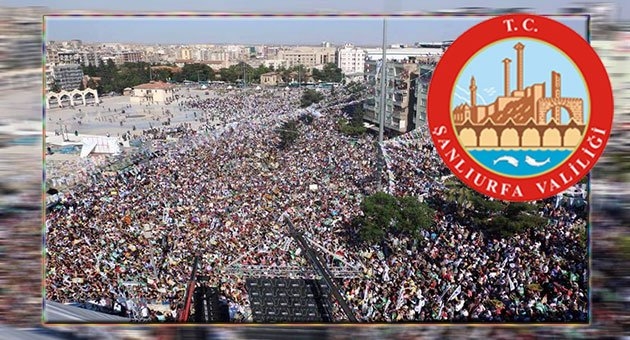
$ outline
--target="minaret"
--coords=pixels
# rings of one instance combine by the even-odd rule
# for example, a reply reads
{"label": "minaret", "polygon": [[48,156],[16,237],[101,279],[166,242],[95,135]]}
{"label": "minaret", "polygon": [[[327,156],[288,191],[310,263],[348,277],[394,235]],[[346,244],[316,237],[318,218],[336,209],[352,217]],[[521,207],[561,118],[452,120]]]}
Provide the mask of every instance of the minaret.
{"label": "minaret", "polygon": [[472,75],[469,90],[470,88],[470,102],[471,108],[472,108],[476,107],[476,92],[477,88],[474,76],[473,77]]}
{"label": "minaret", "polygon": [[514,47],[514,48],[517,52],[517,90],[519,91],[523,90],[523,50],[525,46],[521,43],[519,41]]}
{"label": "minaret", "polygon": [[503,61],[504,67],[504,96],[509,98],[510,94],[510,73],[511,59],[507,58],[506,57]]}
{"label": "minaret", "polygon": [[[561,99],[561,74],[555,71],[551,71],[551,98],[556,99]],[[558,125],[561,123],[561,107],[557,105],[552,108],[552,117]]]}

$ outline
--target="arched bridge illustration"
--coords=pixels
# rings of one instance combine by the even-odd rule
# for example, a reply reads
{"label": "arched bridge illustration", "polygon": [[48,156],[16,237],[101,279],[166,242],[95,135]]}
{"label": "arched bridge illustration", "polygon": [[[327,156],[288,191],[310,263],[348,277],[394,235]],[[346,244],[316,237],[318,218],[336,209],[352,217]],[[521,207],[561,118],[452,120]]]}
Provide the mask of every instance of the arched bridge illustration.
{"label": "arched bridge illustration", "polygon": [[516,125],[510,119],[506,125],[496,125],[489,121],[483,125],[477,125],[473,124],[468,120],[463,124],[454,126],[456,131],[462,144],[467,147],[574,147],[580,143],[585,130],[586,126],[582,124],[578,125],[573,119],[567,124],[562,125],[557,124],[553,118],[550,123],[543,125],[536,124],[532,121],[524,125]]}

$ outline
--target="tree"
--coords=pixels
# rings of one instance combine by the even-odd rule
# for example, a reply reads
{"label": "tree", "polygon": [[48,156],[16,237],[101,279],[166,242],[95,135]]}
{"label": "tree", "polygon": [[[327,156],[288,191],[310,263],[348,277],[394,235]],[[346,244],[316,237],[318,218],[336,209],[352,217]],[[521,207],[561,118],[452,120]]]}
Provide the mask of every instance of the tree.
{"label": "tree", "polygon": [[494,236],[509,237],[515,234],[534,228],[544,227],[547,223],[547,219],[536,214],[536,206],[527,203],[515,202],[508,202],[502,213],[489,218],[485,221],[478,222],[484,231]]}
{"label": "tree", "polygon": [[469,188],[457,179],[452,178],[446,182],[447,190],[445,193],[445,202],[457,205],[454,210],[463,223],[469,223],[487,233],[499,237],[508,237],[517,233],[525,231],[531,228],[538,228],[547,225],[547,219],[538,215],[538,207],[532,204],[519,202],[511,202],[496,200],[483,195],[474,190]]}
{"label": "tree", "polygon": [[396,227],[399,232],[407,234],[416,237],[418,236],[420,231],[428,228],[434,223],[435,211],[427,206],[427,205],[422,203],[415,197],[408,196],[406,197],[399,198],[398,202],[400,207],[400,211]]}
{"label": "tree", "polygon": [[464,217],[467,211],[473,208],[473,199],[478,193],[471,189],[456,178],[453,177],[448,180],[445,183],[447,189],[445,193],[445,199],[447,203],[456,204],[455,210],[460,216]]}
{"label": "tree", "polygon": [[172,76],[176,82],[183,82],[184,80],[195,81],[207,81],[213,79],[215,75],[215,71],[207,65],[199,63],[192,64],[187,64],[182,67],[180,72]]}
{"label": "tree", "polygon": [[315,103],[319,103],[324,98],[323,94],[315,90],[311,89],[306,89],[303,93],[301,99],[300,106],[303,108],[308,107]]}
{"label": "tree", "polygon": [[53,92],[57,93],[61,91],[61,88],[58,82],[58,81],[55,80],[53,84],[52,84],[50,89],[52,93]]}
{"label": "tree", "polygon": [[296,140],[299,136],[298,122],[295,120],[289,120],[281,125],[276,131],[279,135],[281,140],[280,145],[281,148],[285,148]]}
{"label": "tree", "polygon": [[365,197],[361,204],[361,208],[363,215],[356,218],[356,224],[360,227],[359,231],[359,235],[363,241],[370,243],[376,243],[381,241],[388,231],[391,224],[395,223],[398,217],[399,212],[398,207],[398,203],[395,197],[383,192],[377,192],[375,194]]}
{"label": "tree", "polygon": [[253,72],[250,78],[250,82],[255,83],[260,83],[260,79],[262,75],[271,71],[271,69],[266,67],[265,65],[261,64],[255,69],[253,69]]}
{"label": "tree", "polygon": [[340,82],[343,78],[343,74],[340,68],[339,69],[335,63],[329,63],[325,64],[321,71],[314,69],[312,74],[313,78],[317,81],[328,82]]}
{"label": "tree", "polygon": [[436,212],[425,204],[420,202],[415,197],[404,197],[398,198],[383,192],[378,192],[365,198],[361,204],[362,216],[358,216],[354,218],[354,224],[358,229],[359,237],[365,242],[373,244],[381,242],[388,233],[398,234],[402,234],[414,237],[418,236],[420,230],[430,227],[433,223]]}
{"label": "tree", "polygon": [[89,78],[87,82],[87,88],[96,89],[97,89],[98,85],[94,79],[93,78]]}

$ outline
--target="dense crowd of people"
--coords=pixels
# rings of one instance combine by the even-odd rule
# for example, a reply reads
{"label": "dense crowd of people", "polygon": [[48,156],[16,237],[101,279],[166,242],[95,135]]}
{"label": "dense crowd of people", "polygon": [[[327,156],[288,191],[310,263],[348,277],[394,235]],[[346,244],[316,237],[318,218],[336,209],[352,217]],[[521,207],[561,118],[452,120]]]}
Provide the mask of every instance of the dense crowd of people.
{"label": "dense crowd of people", "polygon": [[[502,322],[506,321],[537,322],[561,321],[572,322],[585,322],[588,316],[588,270],[585,237],[585,222],[571,206],[563,205],[554,206],[551,199],[540,212],[550,219],[550,225],[508,238],[498,239],[485,236],[483,232],[460,224],[453,216],[440,214],[440,218],[432,228],[423,231],[420,238],[390,237],[387,246],[388,257],[383,255],[383,247],[379,247],[379,256],[370,255],[365,266],[369,268],[367,277],[344,282],[349,300],[361,310],[361,319],[365,321],[386,321],[441,320]],[[413,196],[425,199],[443,195],[446,189],[442,182],[450,172],[443,166],[433,148],[429,137],[419,132],[414,133],[384,142],[384,157],[388,164],[388,191],[397,196]]]}
{"label": "dense crowd of people", "polygon": [[304,114],[296,107],[300,92],[260,91],[234,98],[188,99],[183,106],[229,123],[209,134],[191,135],[174,144],[156,144],[162,155],[134,165],[132,171],[120,176],[98,178],[74,192],[67,192],[61,207],[47,215],[47,259],[46,298],[61,302],[115,299],[126,289],[129,296],[140,296],[142,300],[181,306],[194,255],[201,256],[201,270],[211,275],[211,285],[218,285],[240,315],[249,315],[245,276],[225,271],[240,266],[267,266],[270,274],[285,266],[308,266],[305,257],[289,236],[281,216],[289,216],[296,228],[323,251],[328,267],[351,266],[359,271],[355,278],[338,279],[340,290],[360,321],[375,322],[420,321],[586,321],[588,308],[588,272],[584,222],[574,207],[547,202],[539,213],[550,218],[549,226],[501,239],[492,238],[444,214],[416,240],[405,236],[389,237],[386,244],[368,245],[358,240],[350,225],[353,217],[359,214],[362,198],[381,188],[397,196],[411,195],[422,199],[445,194],[442,179],[450,174],[443,166],[428,137],[419,131],[384,142],[380,149],[388,169],[383,179],[375,175],[378,163],[375,137],[350,138],[336,131],[337,110],[325,113],[311,123],[302,123],[298,140],[288,148],[279,149],[279,136],[274,132],[286,119]]}

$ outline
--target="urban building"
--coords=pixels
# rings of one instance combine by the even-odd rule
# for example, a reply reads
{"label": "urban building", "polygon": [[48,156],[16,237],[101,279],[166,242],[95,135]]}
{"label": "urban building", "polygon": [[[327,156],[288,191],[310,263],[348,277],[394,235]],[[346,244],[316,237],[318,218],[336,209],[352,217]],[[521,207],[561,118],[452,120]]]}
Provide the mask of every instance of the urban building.
{"label": "urban building", "polygon": [[87,66],[92,65],[96,67],[100,66],[102,63],[101,57],[95,52],[86,52],[88,51],[81,53],[80,60],[82,65]]}
{"label": "urban building", "polygon": [[[435,46],[418,48],[419,47],[409,47],[387,48],[386,51],[387,59],[400,62],[406,60],[424,58],[434,58],[443,54],[444,50],[441,44],[436,44]],[[382,48],[370,48],[365,50],[366,60],[380,60],[382,57]]]}
{"label": "urban building", "polygon": [[265,59],[267,60],[263,60],[262,64],[267,67],[276,69],[286,66],[287,64],[286,60],[280,59]]}
{"label": "urban building", "polygon": [[433,73],[437,62],[433,61],[418,63],[418,76],[414,84],[415,100],[413,108],[414,116],[414,128],[419,128],[427,125],[427,104],[428,92]]}
{"label": "urban building", "polygon": [[269,73],[262,74],[260,78],[260,84],[262,85],[271,86],[275,86],[281,83],[282,83],[282,79],[281,75],[276,72],[267,72]]}
{"label": "urban building", "polygon": [[175,86],[162,82],[158,82],[152,81],[145,84],[141,84],[134,87],[131,95],[130,96],[130,101],[133,103],[162,103],[174,100],[173,90]]}
{"label": "urban building", "polygon": [[117,63],[121,64],[128,63],[134,63],[138,62],[143,61],[143,57],[142,52],[132,51],[124,51],[117,55]]}
{"label": "urban building", "polygon": [[55,52],[53,49],[51,55],[53,55],[53,59],[49,61],[55,64],[73,64],[80,63],[80,55],[77,51],[71,50],[61,50]]}
{"label": "urban building", "polygon": [[364,69],[364,65],[366,54],[365,50],[349,44],[341,48],[337,52],[337,65],[342,71],[343,75],[348,75],[363,74]]}
{"label": "urban building", "polygon": [[[418,68],[418,64],[414,62],[404,62],[390,61],[386,63],[387,67],[386,78],[386,92],[385,111],[384,127],[387,133],[395,135],[405,133],[412,130],[414,126],[413,99],[415,95],[412,91],[413,89],[412,84],[417,76]],[[365,102],[363,107],[365,111],[364,120],[368,122],[371,129],[378,129],[382,101],[380,88],[381,62],[374,60],[367,60],[365,64],[365,79],[368,91],[374,96]]]}
{"label": "urban building", "polygon": [[336,49],[332,47],[298,47],[285,50],[279,52],[278,59],[284,59],[286,62],[286,66],[291,67],[299,65],[302,65],[309,68],[319,65],[330,63],[336,63]]}
{"label": "urban building", "polygon": [[178,52],[177,58],[180,59],[185,60],[189,60],[193,59],[193,54],[190,48],[181,48]]}
{"label": "urban building", "polygon": [[78,64],[61,64],[59,65],[55,65],[50,68],[51,72],[46,72],[46,75],[49,77],[46,82],[52,91],[57,86],[60,90],[71,91],[80,88],[82,84],[84,75],[81,66]]}

